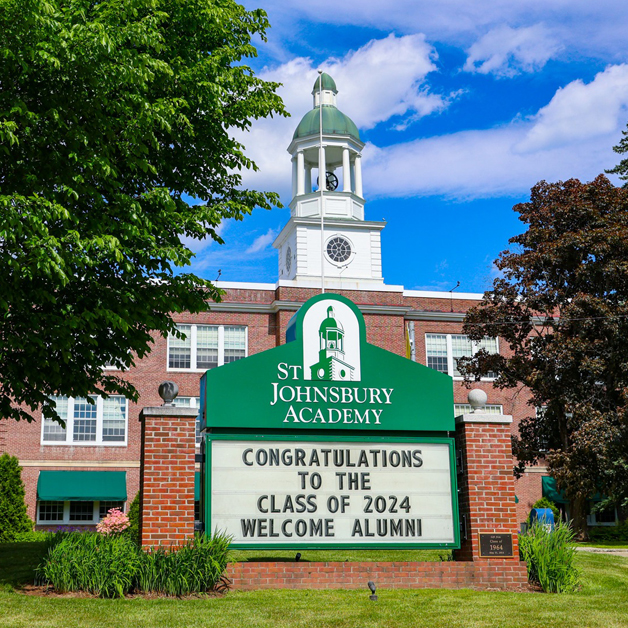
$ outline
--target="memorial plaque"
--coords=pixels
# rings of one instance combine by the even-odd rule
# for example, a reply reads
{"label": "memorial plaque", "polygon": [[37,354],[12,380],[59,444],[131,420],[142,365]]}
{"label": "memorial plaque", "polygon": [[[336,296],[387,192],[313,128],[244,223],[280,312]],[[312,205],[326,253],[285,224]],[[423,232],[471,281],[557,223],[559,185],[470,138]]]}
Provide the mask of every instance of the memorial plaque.
{"label": "memorial plaque", "polygon": [[513,557],[513,549],[512,534],[492,533],[494,534],[480,534],[480,557]]}

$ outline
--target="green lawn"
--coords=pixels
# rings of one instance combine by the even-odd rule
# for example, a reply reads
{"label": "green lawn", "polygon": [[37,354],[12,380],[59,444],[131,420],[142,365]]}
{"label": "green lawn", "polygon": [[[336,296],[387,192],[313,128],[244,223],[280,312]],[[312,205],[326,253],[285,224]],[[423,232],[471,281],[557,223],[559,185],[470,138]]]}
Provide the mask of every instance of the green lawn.
{"label": "green lawn", "polygon": [[367,587],[362,591],[293,591],[233,592],[220,598],[174,599],[139,599],[105,600],[86,598],[45,598],[29,596],[13,590],[12,586],[31,577],[33,565],[42,549],[41,544],[0,545],[0,586],[0,623],[0,627],[21,628],[128,627],[167,628],[204,627],[249,628],[403,628],[428,626],[432,628],[563,628],[628,627],[628,559],[610,555],[580,553],[577,558],[584,575],[582,592],[570,595],[434,590],[378,590],[379,602],[370,602]]}
{"label": "green lawn", "polygon": [[609,549],[628,549],[628,543],[625,541],[599,541],[595,542],[582,542],[577,544],[577,546]]}

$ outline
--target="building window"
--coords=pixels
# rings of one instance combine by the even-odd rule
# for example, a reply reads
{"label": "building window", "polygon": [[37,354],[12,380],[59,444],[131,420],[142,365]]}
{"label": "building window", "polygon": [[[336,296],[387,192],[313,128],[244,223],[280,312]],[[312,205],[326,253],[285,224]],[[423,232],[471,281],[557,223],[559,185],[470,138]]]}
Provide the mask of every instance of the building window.
{"label": "building window", "polygon": [[[200,397],[192,397],[178,396],[173,400],[174,406],[184,407],[199,408]],[[197,416],[196,421],[196,445],[200,446],[201,441],[200,422],[200,416]]]}
{"label": "building window", "polygon": [[51,419],[44,417],[42,423],[42,444],[71,445],[125,446],[127,442],[128,404],[126,398],[119,396],[111,396],[106,399],[99,397],[91,397],[93,404],[84,398],[52,397],[58,414],[65,421],[65,428]]}
{"label": "building window", "polygon": [[124,502],[120,501],[100,501],[99,504],[99,515],[98,517],[99,521],[106,517],[111,509],[115,508],[124,513]]}
{"label": "building window", "polygon": [[77,502],[69,502],[70,506],[69,511],[69,518],[70,522],[90,522],[94,520],[94,502],[85,502],[81,501]]}
{"label": "building window", "polygon": [[49,501],[45,502],[39,502],[38,517],[38,521],[43,522],[56,522],[63,521],[64,517],[64,502],[60,501]]}
{"label": "building window", "polygon": [[39,501],[37,505],[37,523],[42,524],[96,524],[106,516],[111,508],[117,508],[124,512],[124,501]]}
{"label": "building window", "polygon": [[177,324],[177,330],[185,337],[179,338],[171,334],[168,340],[168,370],[195,370],[204,371],[247,357],[247,328],[243,326],[228,326]]}
{"label": "building window", "polygon": [[[480,341],[471,341],[466,335],[452,334],[426,334],[426,350],[427,366],[456,378],[462,377],[457,368],[457,360],[463,357],[471,357],[480,350],[484,349],[489,353],[498,353],[498,343],[496,338],[485,338]],[[495,379],[495,373],[489,373],[484,379]]]}
{"label": "building window", "polygon": [[[488,414],[503,415],[503,409],[501,405],[490,405],[488,404],[479,411],[484,414]],[[463,414],[468,414],[472,412],[472,407],[468,404],[454,404],[454,416],[459,416]]]}
{"label": "building window", "polygon": [[616,526],[618,521],[617,512],[613,506],[600,511],[592,512],[594,502],[589,502],[589,513],[587,516],[587,525],[592,526]]}

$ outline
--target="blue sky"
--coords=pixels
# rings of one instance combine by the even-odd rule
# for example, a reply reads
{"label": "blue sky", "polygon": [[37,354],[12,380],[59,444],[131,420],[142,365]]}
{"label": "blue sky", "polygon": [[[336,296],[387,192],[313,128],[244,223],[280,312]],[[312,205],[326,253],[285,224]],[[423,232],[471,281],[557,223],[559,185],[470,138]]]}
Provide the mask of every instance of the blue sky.
{"label": "blue sky", "polygon": [[[279,192],[285,206],[290,200],[291,163],[286,148],[301,117],[311,109],[311,89],[320,67],[332,75],[338,86],[337,106],[357,123],[364,143],[364,190],[367,219],[388,221],[382,235],[384,281],[410,289],[449,290],[460,280],[459,292],[481,292],[489,287],[495,274],[493,261],[508,245],[508,239],[524,229],[512,207],[528,198],[530,188],[539,180],[591,179],[616,164],[620,157],[612,151],[628,121],[628,3],[619,1],[561,0],[472,0],[359,0],[310,0],[306,3],[289,0],[245,1],[246,7],[266,9],[272,26],[266,43],[258,42],[259,57],[251,63],[260,76],[283,83],[280,93],[293,117],[258,121],[250,133],[239,137],[261,171],[244,175],[245,186]],[[289,218],[289,209],[268,211],[258,210],[242,222],[229,221],[220,228],[226,244],[193,243],[197,256],[191,270],[211,280],[238,281],[276,282],[277,256],[271,242]]]}

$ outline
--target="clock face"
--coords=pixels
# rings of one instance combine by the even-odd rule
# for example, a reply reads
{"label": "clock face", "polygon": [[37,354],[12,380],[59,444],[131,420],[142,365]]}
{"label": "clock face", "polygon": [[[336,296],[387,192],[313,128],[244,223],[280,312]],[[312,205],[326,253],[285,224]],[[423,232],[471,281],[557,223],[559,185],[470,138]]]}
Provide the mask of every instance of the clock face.
{"label": "clock face", "polygon": [[327,254],[332,261],[336,263],[341,263],[346,261],[350,258],[352,250],[351,245],[348,240],[340,236],[336,236],[329,240],[327,244]]}
{"label": "clock face", "polygon": [[291,268],[292,258],[292,254],[291,247],[287,247],[285,262],[286,271],[289,275]]}

